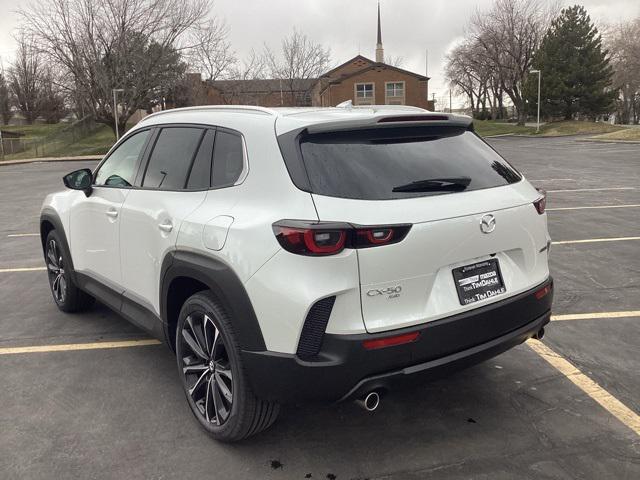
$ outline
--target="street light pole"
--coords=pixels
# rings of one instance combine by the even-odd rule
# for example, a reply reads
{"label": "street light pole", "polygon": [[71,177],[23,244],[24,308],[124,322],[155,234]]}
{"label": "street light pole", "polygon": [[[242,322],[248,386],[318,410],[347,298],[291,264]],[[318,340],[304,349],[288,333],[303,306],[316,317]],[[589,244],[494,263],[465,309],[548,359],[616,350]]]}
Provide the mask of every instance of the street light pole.
{"label": "street light pole", "polygon": [[541,71],[539,70],[531,70],[530,73],[537,73],[538,75],[538,88],[537,109],[537,122],[536,133],[539,133],[540,125],[540,105],[541,83]]}
{"label": "street light pole", "polygon": [[113,95],[113,101],[114,119],[115,127],[116,139],[116,143],[119,139],[118,119],[117,110],[117,102],[116,97],[118,92],[124,92],[124,89],[112,89]]}

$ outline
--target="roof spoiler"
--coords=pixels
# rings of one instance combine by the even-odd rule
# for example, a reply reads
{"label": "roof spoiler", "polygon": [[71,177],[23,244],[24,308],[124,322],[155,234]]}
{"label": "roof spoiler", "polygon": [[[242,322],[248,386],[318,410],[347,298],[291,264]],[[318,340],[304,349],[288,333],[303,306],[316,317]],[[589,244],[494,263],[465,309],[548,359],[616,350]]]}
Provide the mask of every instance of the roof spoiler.
{"label": "roof spoiler", "polygon": [[465,128],[469,128],[472,124],[472,118],[466,116],[450,114],[417,114],[398,115],[397,112],[393,115],[381,115],[364,119],[343,120],[310,125],[305,129],[310,133],[319,133],[333,131],[354,130],[372,128],[381,128],[419,126],[457,126]]}

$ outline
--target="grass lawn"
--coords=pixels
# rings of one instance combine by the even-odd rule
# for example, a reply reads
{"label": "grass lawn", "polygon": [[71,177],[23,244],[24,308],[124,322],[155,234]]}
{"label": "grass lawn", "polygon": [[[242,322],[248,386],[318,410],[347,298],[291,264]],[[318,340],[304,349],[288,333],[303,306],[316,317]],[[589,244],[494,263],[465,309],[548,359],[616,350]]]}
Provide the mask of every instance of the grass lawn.
{"label": "grass lawn", "polygon": [[474,120],[474,126],[477,133],[483,137],[495,135],[514,134],[522,134],[526,135],[535,133],[535,128],[523,126],[519,126],[514,123],[510,123],[484,120],[485,121],[478,120]]}
{"label": "grass lawn", "polygon": [[111,128],[105,125],[101,125],[96,131],[76,142],[58,147],[57,149],[51,151],[50,156],[70,156],[93,155],[101,155],[106,153],[115,142],[115,136]]}
{"label": "grass lawn", "polygon": [[640,126],[632,126],[628,127],[624,127],[618,130],[607,133],[594,136],[589,138],[596,140],[633,141],[640,141]]}
{"label": "grass lawn", "polygon": [[4,131],[17,132],[25,134],[23,138],[44,137],[54,133],[70,125],[69,123],[46,124],[36,123],[37,124],[20,126],[12,125],[10,126],[0,125],[0,129]]}
{"label": "grass lawn", "polygon": [[555,136],[578,135],[585,135],[589,134],[593,135],[604,134],[619,131],[625,127],[618,126],[600,122],[576,121],[560,121],[558,122],[551,122],[540,127],[540,134],[543,136]]}
{"label": "grass lawn", "polygon": [[47,141],[44,145],[38,143],[38,151],[33,145],[24,151],[14,154],[5,156],[5,160],[21,159],[43,157],[57,157],[91,155],[100,155],[106,153],[115,141],[115,137],[110,127],[106,125],[101,125],[89,135],[69,144],[69,137],[61,134],[58,140],[54,134],[69,124],[60,124],[52,125],[36,124],[38,125],[1,128],[7,130],[24,132],[26,135],[23,139],[41,138],[53,134],[51,141]]}

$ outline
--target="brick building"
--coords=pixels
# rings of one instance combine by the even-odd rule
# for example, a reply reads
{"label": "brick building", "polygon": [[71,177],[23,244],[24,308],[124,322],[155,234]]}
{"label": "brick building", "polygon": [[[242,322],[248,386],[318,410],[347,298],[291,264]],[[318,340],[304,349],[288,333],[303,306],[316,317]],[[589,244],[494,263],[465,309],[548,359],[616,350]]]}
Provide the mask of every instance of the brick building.
{"label": "brick building", "polygon": [[395,105],[411,105],[433,110],[433,102],[428,100],[428,77],[406,70],[385,63],[381,31],[380,8],[378,4],[376,56],[375,61],[359,55],[330,70],[319,78],[307,79],[298,79],[291,81],[275,79],[255,80],[225,80],[206,83],[204,98],[199,102],[210,104],[246,104],[270,107],[285,106],[332,106],[350,100],[356,105],[390,104]]}

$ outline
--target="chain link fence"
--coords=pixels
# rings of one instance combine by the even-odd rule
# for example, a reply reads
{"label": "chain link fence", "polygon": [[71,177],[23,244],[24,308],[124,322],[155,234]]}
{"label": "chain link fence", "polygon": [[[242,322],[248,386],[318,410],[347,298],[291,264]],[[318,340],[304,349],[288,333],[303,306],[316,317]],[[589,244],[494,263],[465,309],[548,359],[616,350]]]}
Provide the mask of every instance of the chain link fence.
{"label": "chain link fence", "polygon": [[50,156],[58,156],[65,147],[74,143],[90,135],[102,126],[96,123],[91,116],[87,116],[49,134],[41,137],[32,137],[22,136],[19,130],[14,129],[10,132],[4,131],[1,138],[0,145],[0,160],[4,159],[21,158],[40,158]]}

